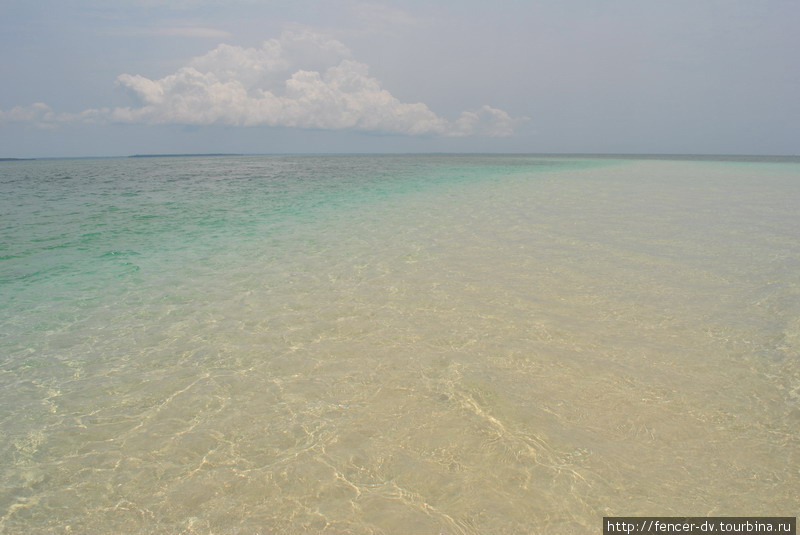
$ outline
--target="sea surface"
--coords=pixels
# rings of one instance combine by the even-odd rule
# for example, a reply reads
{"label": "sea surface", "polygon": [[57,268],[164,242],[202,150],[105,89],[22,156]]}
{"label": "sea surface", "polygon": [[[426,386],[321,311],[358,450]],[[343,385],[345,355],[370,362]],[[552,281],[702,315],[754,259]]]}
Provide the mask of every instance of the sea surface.
{"label": "sea surface", "polygon": [[362,156],[226,156],[15,161],[0,163],[0,533],[5,534],[575,534],[600,532],[602,516],[800,516],[800,158],[592,157],[513,155],[366,155]]}

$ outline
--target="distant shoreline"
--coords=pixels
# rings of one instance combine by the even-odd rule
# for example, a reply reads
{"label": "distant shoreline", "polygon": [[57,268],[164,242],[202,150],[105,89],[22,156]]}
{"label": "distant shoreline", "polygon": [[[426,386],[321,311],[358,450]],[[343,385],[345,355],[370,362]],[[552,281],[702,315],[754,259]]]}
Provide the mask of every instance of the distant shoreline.
{"label": "distant shoreline", "polygon": [[202,154],[138,154],[129,156],[129,158],[147,158],[170,157],[208,157],[231,156],[241,156],[244,154],[226,153],[204,153]]}

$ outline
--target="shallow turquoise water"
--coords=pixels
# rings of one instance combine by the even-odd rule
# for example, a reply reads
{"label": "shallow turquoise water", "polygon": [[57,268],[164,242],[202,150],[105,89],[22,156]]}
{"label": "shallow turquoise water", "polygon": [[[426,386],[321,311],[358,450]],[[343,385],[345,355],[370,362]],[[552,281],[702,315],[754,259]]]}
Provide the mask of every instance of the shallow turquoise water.
{"label": "shallow turquoise water", "polygon": [[796,515],[800,483],[796,444],[800,427],[800,162],[790,161],[727,161],[498,156],[411,155],[50,160],[0,164],[0,456],[0,532],[392,533],[580,533],[596,529],[606,515]]}

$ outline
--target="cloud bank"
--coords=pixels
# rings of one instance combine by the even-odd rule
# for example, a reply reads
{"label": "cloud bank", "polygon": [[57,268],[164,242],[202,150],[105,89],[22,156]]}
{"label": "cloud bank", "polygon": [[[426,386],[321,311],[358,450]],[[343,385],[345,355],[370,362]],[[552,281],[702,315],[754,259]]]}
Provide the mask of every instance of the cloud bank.
{"label": "cloud bank", "polygon": [[38,102],[27,106],[18,106],[8,110],[0,110],[0,123],[5,122],[21,122],[30,123],[40,128],[50,129],[55,128],[58,124],[63,123],[80,121],[85,122],[95,122],[100,118],[107,114],[108,110],[101,110],[89,109],[77,114],[67,113],[56,113],[45,103]]}
{"label": "cloud bank", "polygon": [[368,66],[353,59],[350,50],[340,42],[309,30],[285,31],[279,38],[264,42],[260,48],[246,48],[224,44],[161,79],[150,79],[140,75],[121,74],[116,82],[133,97],[136,105],[125,107],[90,109],[78,114],[57,114],[41,103],[0,113],[0,121],[30,121],[42,126],[71,120],[163,124],[255,126],[260,125],[336,130],[345,129],[413,135],[466,136],[470,135],[509,136],[521,119],[514,119],[505,111],[485,105],[474,111],[464,111],[453,121],[437,115],[424,104],[402,102],[381,86],[380,81],[370,76]]}

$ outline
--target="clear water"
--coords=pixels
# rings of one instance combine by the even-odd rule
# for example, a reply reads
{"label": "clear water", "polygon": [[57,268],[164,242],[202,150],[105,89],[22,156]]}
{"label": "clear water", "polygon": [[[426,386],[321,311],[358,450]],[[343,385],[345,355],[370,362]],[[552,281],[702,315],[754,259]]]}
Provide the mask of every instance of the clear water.
{"label": "clear water", "polygon": [[413,156],[409,155],[50,160],[0,163],[0,533],[219,533],[497,534],[598,532],[604,515],[799,515],[800,509],[800,160],[629,159],[516,156]]}

